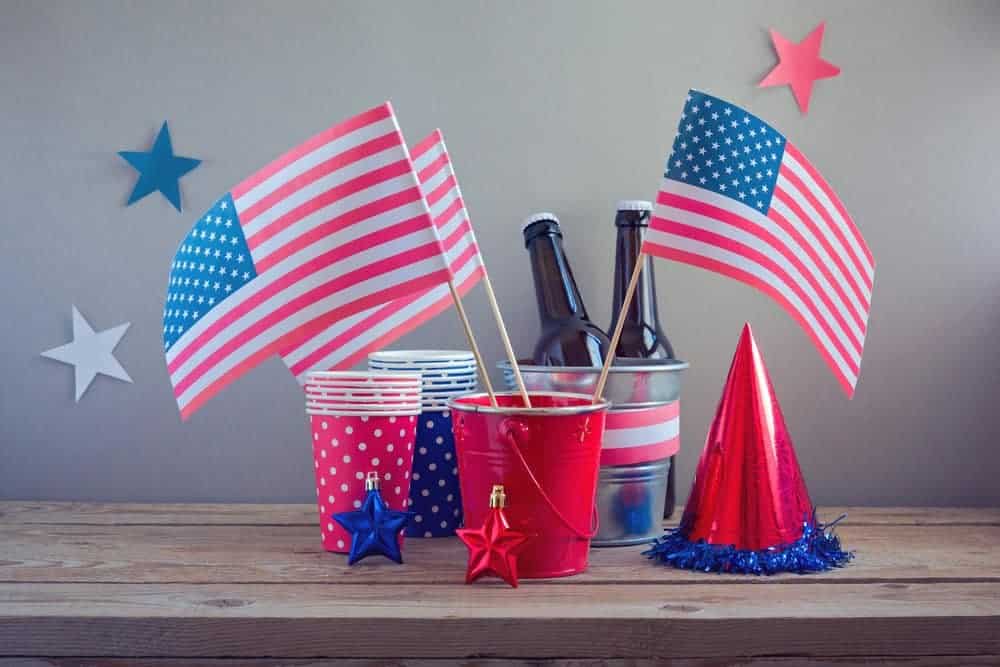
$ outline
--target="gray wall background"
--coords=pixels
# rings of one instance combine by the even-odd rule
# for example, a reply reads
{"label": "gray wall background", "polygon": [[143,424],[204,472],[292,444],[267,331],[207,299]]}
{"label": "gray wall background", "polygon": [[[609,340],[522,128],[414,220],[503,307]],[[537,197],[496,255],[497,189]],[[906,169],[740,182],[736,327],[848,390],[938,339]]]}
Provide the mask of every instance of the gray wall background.
{"label": "gray wall background", "polygon": [[[194,219],[229,187],[289,147],[335,121],[390,98],[411,141],[443,127],[517,349],[526,354],[536,337],[536,311],[518,222],[535,209],[553,209],[563,218],[568,250],[591,313],[604,326],[609,318],[614,200],[653,196],[686,90],[696,86],[749,107],[791,137],[836,187],[874,249],[877,271],[869,337],[856,399],[847,401],[802,330],[767,298],[742,285],[690,267],[660,262],[657,268],[663,321],[680,355],[692,362],[683,398],[682,498],[686,491],[743,321],[753,322],[816,503],[996,505],[1000,500],[1000,364],[996,348],[1000,329],[1000,2],[500,2],[369,3],[355,2],[1,2],[0,6],[0,212],[3,228],[0,274],[0,498],[160,501],[309,501],[313,496],[309,437],[297,386],[277,359],[260,367],[207,404],[188,424],[179,421],[161,354],[160,323],[169,261]],[[99,377],[78,405],[73,404],[72,369],[37,355],[70,339],[70,306],[75,303],[97,329],[133,322],[116,353],[136,384]],[[823,56],[843,69],[841,77],[816,83],[810,115],[801,117],[788,89],[754,87],[774,63],[767,27],[799,41],[822,19],[828,20]],[[114,152],[147,149],[162,121],[169,120],[176,153],[205,160],[182,181],[185,213],[177,214],[158,193],[126,209],[135,174]],[[398,343],[397,347],[464,346],[455,316],[446,313]],[[503,355],[480,287],[466,301],[483,346],[493,361]]]}

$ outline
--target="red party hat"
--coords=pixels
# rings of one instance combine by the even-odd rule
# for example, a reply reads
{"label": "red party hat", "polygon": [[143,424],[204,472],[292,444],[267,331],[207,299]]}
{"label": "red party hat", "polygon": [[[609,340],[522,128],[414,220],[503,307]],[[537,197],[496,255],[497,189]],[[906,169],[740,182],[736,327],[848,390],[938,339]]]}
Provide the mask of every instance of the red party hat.
{"label": "red party hat", "polygon": [[702,540],[710,544],[732,545],[739,549],[758,550],[791,543],[802,537],[804,521],[812,514],[812,504],[777,400],[767,370],[748,323],[740,337],[723,392],[698,465],[694,484],[682,520],[688,539],[692,541]]}
{"label": "red party hat", "polygon": [[782,571],[813,572],[844,564],[852,555],[840,550],[839,541],[815,521],[814,510],[786,426],[760,351],[748,323],[744,328],[696,472],[695,481],[679,527],[657,542],[647,555],[678,567],[711,571],[769,574]]}

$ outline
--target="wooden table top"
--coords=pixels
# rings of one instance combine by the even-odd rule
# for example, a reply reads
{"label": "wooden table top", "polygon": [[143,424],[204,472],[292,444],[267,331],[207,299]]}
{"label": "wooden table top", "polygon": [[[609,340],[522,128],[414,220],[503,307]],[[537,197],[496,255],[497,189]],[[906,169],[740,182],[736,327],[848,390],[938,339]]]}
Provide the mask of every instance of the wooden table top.
{"label": "wooden table top", "polygon": [[425,665],[425,659],[491,661],[591,658],[599,664],[636,664],[632,659],[680,658],[680,664],[706,666],[757,656],[767,664],[861,664],[867,656],[909,665],[998,664],[1000,657],[1000,509],[889,508],[821,508],[821,519],[849,512],[837,531],[857,557],[847,568],[817,575],[756,577],[692,573],[654,565],[641,556],[642,547],[594,549],[587,573],[559,580],[524,580],[516,591],[492,580],[464,586],[465,548],[456,538],[407,540],[403,567],[375,557],[349,568],[344,557],[321,550],[313,505],[167,505],[0,502],[0,665],[296,665],[367,664],[362,657]]}

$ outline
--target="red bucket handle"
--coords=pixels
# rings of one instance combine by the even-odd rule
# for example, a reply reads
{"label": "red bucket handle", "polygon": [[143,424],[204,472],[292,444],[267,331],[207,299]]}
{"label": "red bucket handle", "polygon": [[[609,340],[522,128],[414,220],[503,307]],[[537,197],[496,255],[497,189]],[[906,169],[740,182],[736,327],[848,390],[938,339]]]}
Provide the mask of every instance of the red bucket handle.
{"label": "red bucket handle", "polygon": [[548,505],[551,511],[567,529],[581,539],[590,540],[597,534],[599,526],[599,518],[595,500],[593,505],[590,531],[581,531],[569,522],[548,495],[540,484],[527,461],[523,455],[517,442],[518,436],[526,437],[529,429],[528,425],[521,421],[514,418],[506,418],[499,426],[499,434],[511,447],[539,494]]}

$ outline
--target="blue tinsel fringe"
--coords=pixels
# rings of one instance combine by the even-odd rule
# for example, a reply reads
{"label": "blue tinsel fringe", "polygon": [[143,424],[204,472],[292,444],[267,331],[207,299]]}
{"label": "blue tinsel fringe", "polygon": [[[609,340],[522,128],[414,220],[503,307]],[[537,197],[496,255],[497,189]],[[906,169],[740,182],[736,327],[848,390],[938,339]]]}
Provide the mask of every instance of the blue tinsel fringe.
{"label": "blue tinsel fringe", "polygon": [[793,543],[757,551],[736,549],[733,545],[725,546],[708,544],[703,541],[689,542],[684,535],[684,526],[674,529],[668,529],[665,536],[656,540],[651,548],[643,553],[651,559],[679,568],[709,572],[766,575],[787,572],[802,574],[823,571],[846,565],[853,557],[853,553],[842,551],[839,538],[827,529],[832,529],[846,514],[828,525],[819,523],[814,512],[812,519],[803,521],[803,536]]}

